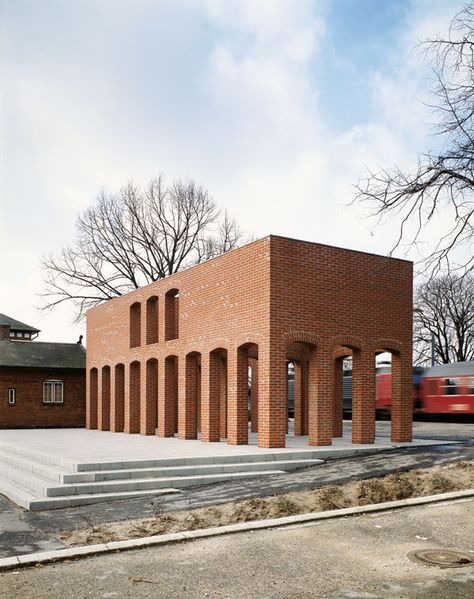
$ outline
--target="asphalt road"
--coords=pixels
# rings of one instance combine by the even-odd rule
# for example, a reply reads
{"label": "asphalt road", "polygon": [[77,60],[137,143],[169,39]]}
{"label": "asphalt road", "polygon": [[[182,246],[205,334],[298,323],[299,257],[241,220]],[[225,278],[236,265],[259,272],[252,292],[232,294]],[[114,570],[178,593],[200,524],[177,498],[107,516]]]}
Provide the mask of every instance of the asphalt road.
{"label": "asphalt road", "polygon": [[412,562],[406,555],[415,549],[441,549],[460,550],[474,554],[474,500],[455,502],[404,509],[392,512],[344,518],[308,525],[233,535],[85,559],[8,572],[0,574],[0,595],[12,599],[52,599],[73,596],[77,598],[144,598],[277,599],[471,599],[474,595],[474,565],[457,569],[442,569]]}
{"label": "asphalt road", "polygon": [[[316,488],[329,484],[341,484],[348,481],[361,479],[463,459],[474,459],[474,423],[416,422],[414,426],[416,436],[420,438],[434,438],[457,441],[461,444],[443,445],[382,452],[371,455],[329,460],[325,464],[286,474],[235,482],[227,482],[196,488],[185,489],[178,494],[165,496],[160,501],[162,511],[170,511],[216,505],[235,500]],[[153,512],[153,499],[147,498],[108,502],[87,506],[40,512],[29,512],[17,507],[0,495],[0,557],[61,548],[61,544],[53,536],[56,531],[80,528],[92,524],[152,516]],[[378,421],[377,428],[388,433],[390,423]]]}

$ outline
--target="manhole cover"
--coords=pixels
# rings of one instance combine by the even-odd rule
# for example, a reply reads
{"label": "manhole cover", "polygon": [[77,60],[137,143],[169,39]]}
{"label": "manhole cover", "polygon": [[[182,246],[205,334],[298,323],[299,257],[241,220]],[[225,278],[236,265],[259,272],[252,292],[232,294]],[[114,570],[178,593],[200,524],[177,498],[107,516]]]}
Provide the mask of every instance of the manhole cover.
{"label": "manhole cover", "polygon": [[451,550],[433,549],[429,549],[425,550],[419,550],[408,553],[408,558],[415,562],[420,562],[424,564],[444,568],[451,568],[468,566],[474,564],[474,556],[468,554],[463,552]]}

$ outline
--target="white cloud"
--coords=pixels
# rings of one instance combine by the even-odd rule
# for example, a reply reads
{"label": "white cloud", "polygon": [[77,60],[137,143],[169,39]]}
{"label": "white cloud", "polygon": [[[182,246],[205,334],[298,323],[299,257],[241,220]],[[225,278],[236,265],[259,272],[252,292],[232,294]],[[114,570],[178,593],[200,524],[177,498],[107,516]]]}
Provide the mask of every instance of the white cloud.
{"label": "white cloud", "polygon": [[[9,223],[2,242],[4,280],[0,310],[43,328],[43,338],[76,338],[77,329],[67,329],[73,313],[66,308],[47,318],[31,309],[39,285],[38,256],[51,250],[56,251],[73,237],[75,214],[92,200],[101,185],[114,190],[131,177],[141,183],[161,171],[169,177],[192,176],[207,186],[218,202],[226,205],[249,232],[260,236],[271,232],[378,252],[388,251],[396,232],[392,224],[373,230],[373,224],[360,217],[361,210],[343,209],[353,196],[352,185],[365,174],[365,166],[400,164],[409,165],[426,146],[431,115],[420,100],[425,99],[428,71],[419,52],[411,51],[419,39],[434,35],[448,23],[453,9],[451,1],[420,0],[409,3],[396,45],[388,48],[380,67],[367,72],[368,115],[336,133],[326,121],[320,100],[329,93],[318,78],[323,61],[355,64],[356,56],[335,56],[327,47],[327,3],[298,0],[208,0],[157,4],[143,0],[137,3],[88,3],[86,11],[78,4],[63,22],[47,3],[43,15],[45,30],[29,23],[28,16],[9,22],[22,33],[10,36],[9,63],[4,65],[4,141],[2,220]],[[344,111],[353,111],[351,96],[344,103]],[[18,222],[22,223],[23,238],[17,235]]]}

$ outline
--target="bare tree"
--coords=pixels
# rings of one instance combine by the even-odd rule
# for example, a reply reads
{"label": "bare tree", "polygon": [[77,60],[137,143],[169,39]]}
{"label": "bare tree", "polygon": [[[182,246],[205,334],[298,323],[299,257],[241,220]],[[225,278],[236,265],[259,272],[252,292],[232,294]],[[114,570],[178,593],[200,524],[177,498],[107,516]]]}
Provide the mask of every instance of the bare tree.
{"label": "bare tree", "polygon": [[[410,248],[419,242],[424,228],[438,216],[442,214],[444,231],[435,248],[424,260],[425,271],[435,274],[442,268],[450,265],[457,250],[464,248],[471,250],[474,236],[474,4],[468,3],[453,19],[447,36],[424,41],[427,56],[434,59],[434,74],[436,83],[432,91],[434,99],[432,107],[437,120],[435,128],[437,150],[419,155],[418,166],[410,173],[396,167],[369,173],[368,177],[357,185],[356,200],[369,201],[374,214],[381,218],[397,218],[400,223],[399,237],[393,250],[405,240]],[[470,251],[466,259],[457,264],[457,269],[468,270],[474,268],[474,253]]]}
{"label": "bare tree", "polygon": [[474,278],[468,274],[460,278],[449,274],[436,278],[430,279],[425,283],[418,286],[415,295],[414,326],[414,338],[415,364],[424,365],[431,363],[431,344],[433,343],[435,361],[441,363],[459,362],[474,359]]}
{"label": "bare tree", "polygon": [[83,317],[86,310],[104,301],[138,288],[235,248],[243,242],[243,234],[237,224],[226,212],[222,215],[207,191],[192,181],[177,181],[168,187],[160,177],[151,181],[144,190],[131,183],[114,194],[100,193],[95,203],[85,210],[77,219],[77,237],[74,245],[64,248],[59,255],[49,255],[42,260],[45,286],[41,294],[44,302],[43,309],[51,309],[64,302],[74,303],[77,311],[77,321]]}

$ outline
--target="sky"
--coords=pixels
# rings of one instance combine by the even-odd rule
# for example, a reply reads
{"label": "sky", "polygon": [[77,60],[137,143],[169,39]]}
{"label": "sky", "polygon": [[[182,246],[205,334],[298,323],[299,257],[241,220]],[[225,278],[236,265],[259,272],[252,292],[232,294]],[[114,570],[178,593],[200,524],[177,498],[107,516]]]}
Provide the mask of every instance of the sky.
{"label": "sky", "polygon": [[[220,207],[229,210],[247,234],[258,238],[271,233],[382,254],[390,252],[398,231],[390,221],[378,227],[363,205],[351,205],[355,184],[376,166],[412,166],[418,154],[432,146],[433,115],[427,104],[433,75],[418,42],[444,32],[461,3],[454,0],[80,0],[0,0],[0,312],[40,328],[40,341],[76,341],[85,331],[85,322],[75,323],[73,306],[62,306],[49,313],[39,310],[42,281],[40,258],[74,242],[76,216],[92,203],[100,190],[115,191],[131,180],[140,185],[162,173],[168,183],[177,178],[191,178],[204,185]],[[419,258],[401,247],[395,255],[415,260]]]}

